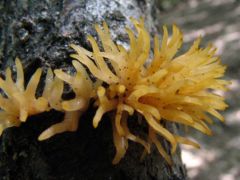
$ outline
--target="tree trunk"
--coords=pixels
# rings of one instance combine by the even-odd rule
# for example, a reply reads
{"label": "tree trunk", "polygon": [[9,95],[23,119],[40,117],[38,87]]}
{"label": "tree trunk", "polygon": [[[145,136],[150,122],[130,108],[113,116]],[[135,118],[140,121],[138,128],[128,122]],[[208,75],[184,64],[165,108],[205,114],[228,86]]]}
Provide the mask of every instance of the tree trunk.
{"label": "tree trunk", "polygon": [[[180,157],[180,148],[173,157],[174,165],[169,166],[154,147],[152,153],[141,160],[140,159],[143,149],[141,146],[135,143],[130,143],[126,156],[116,165],[111,164],[115,151],[112,138],[112,129],[110,121],[107,116],[102,120],[98,128],[94,129],[92,125],[92,119],[95,111],[94,107],[90,106],[89,111],[84,114],[79,124],[79,129],[75,132],[64,133],[55,136],[48,140],[41,142],[37,140],[38,135],[50,125],[60,121],[64,117],[61,112],[52,111],[29,117],[27,122],[18,127],[7,128],[3,133],[0,140],[0,179],[9,180],[29,180],[27,179],[72,180],[76,179],[87,180],[93,179],[100,180],[116,180],[118,179],[141,180],[186,179],[186,171]],[[125,30],[126,25],[131,26],[129,18],[132,17],[138,18],[142,15],[145,19],[145,23],[150,32],[155,33],[156,29],[154,24],[157,11],[154,1],[146,0],[134,0],[130,1],[120,0],[18,0],[1,0],[0,5],[0,66],[2,75],[4,75],[4,70],[9,66],[13,66],[15,57],[19,57],[23,62],[26,79],[29,79],[34,71],[39,67],[43,67],[44,71],[46,72],[47,67],[55,68],[72,69],[70,55],[71,51],[68,45],[71,43],[79,44],[86,48],[90,48],[86,40],[87,35],[90,34],[96,37],[93,24],[106,21],[110,28],[113,36],[116,41],[124,43],[128,41]],[[162,139],[162,144],[169,150],[169,144]],[[168,125],[173,131],[177,131],[172,125]],[[43,79],[40,88],[45,84]],[[69,94],[66,89],[65,94]]]}

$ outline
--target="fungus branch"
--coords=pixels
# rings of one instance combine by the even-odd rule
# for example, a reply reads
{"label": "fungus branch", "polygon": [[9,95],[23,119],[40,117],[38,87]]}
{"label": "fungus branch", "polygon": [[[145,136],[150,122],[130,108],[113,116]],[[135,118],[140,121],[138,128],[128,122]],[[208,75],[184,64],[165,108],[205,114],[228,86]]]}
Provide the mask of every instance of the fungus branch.
{"label": "fungus branch", "polygon": [[40,78],[42,70],[38,68],[31,78],[26,88],[24,86],[24,79],[23,68],[21,63],[18,57],[15,61],[16,65],[17,77],[15,83],[12,78],[12,74],[10,68],[7,68],[5,75],[5,81],[0,77],[0,88],[4,91],[5,96],[0,95],[0,106],[2,110],[0,113],[1,126],[1,133],[4,128],[12,126],[19,126],[21,122],[25,122],[28,116],[29,116],[43,112],[47,110],[48,104],[46,99],[42,97],[36,98],[35,95],[36,91]]}
{"label": "fungus branch", "polygon": [[[88,107],[89,101],[93,94],[92,93],[94,86],[87,73],[81,64],[77,61],[73,61],[73,65],[77,71],[74,76],[69,75],[65,73],[61,70],[54,70],[56,77],[53,77],[53,73],[49,69],[46,80],[46,85],[44,91],[44,95],[48,100],[51,107],[57,110],[65,112],[64,118],[62,122],[53,125],[47,129],[43,132],[41,134],[38,139],[41,140],[45,140],[57,134],[62,133],[68,131],[76,131],[78,127],[78,123],[81,115]],[[63,81],[69,84],[72,88],[75,94],[75,98],[64,102],[61,98],[63,91]]]}

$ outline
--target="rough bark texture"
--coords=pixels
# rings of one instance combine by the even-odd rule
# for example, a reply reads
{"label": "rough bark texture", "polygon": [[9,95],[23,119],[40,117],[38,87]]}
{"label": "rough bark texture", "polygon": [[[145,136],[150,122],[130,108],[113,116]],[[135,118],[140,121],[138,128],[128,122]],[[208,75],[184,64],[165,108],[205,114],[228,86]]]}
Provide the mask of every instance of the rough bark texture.
{"label": "rough bark texture", "polygon": [[[168,165],[154,148],[152,154],[148,155],[141,161],[140,160],[143,149],[140,145],[130,142],[129,148],[125,157],[119,164],[114,166],[111,164],[115,151],[112,139],[112,131],[111,124],[107,116],[104,118],[97,129],[92,128],[92,118],[95,112],[92,106],[89,111],[81,118],[78,131],[73,133],[63,133],[43,142],[38,142],[37,138],[40,133],[52,124],[62,120],[63,114],[59,112],[52,111],[31,117],[19,127],[14,127],[6,129],[3,133],[0,139],[0,179],[9,180],[47,179],[51,180],[75,180],[73,179],[88,180],[92,179],[100,180],[137,179],[141,180],[184,179],[186,178],[185,168],[181,161],[179,148],[173,158],[175,163],[172,167]],[[21,58],[24,65],[27,80],[38,67],[43,67],[46,72],[47,67],[73,70],[69,56],[71,49],[67,46],[71,43],[79,44],[86,48],[90,48],[86,40],[86,35],[91,34],[97,36],[92,25],[105,20],[112,31],[112,35],[117,42],[124,43],[128,41],[124,28],[126,25],[130,25],[129,21],[129,17],[145,17],[147,27],[151,32],[155,31],[154,21],[157,11],[153,1],[147,0],[135,0],[131,1],[117,0],[44,0],[40,1],[36,0],[11,0],[13,1],[1,0],[0,5],[0,64],[1,74],[4,75],[4,69],[8,66],[13,66],[15,57]],[[168,143],[163,140],[162,142],[168,150],[169,148]],[[172,126],[168,126],[174,130]]]}

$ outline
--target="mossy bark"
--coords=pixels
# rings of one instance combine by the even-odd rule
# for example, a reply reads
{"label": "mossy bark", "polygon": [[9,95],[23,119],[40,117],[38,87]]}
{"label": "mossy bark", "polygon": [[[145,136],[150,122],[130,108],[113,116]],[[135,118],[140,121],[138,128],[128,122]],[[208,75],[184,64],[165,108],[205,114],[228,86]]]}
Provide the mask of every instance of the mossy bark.
{"label": "mossy bark", "polygon": [[[126,156],[115,166],[111,164],[115,151],[112,139],[112,127],[109,119],[106,115],[96,130],[92,126],[92,119],[95,111],[94,107],[90,106],[90,110],[83,115],[79,124],[79,128],[77,132],[63,133],[43,142],[37,141],[37,137],[41,132],[52,124],[62,120],[63,114],[60,112],[52,111],[31,117],[19,127],[14,127],[6,129],[3,133],[0,139],[0,179],[22,180],[35,179],[54,179],[58,180],[65,179],[102,180],[111,179],[115,180],[120,179],[158,180],[167,179],[186,179],[186,171],[184,166],[181,161],[179,149],[173,157],[174,163],[173,167],[168,165],[154,148],[152,153],[140,161],[140,159],[143,149],[140,145],[130,142]],[[114,40],[124,43],[128,41],[124,28],[126,25],[130,25],[129,18],[132,16],[137,18],[141,16],[145,17],[147,27],[152,33],[156,32],[154,23],[157,11],[153,1],[143,0],[129,1],[107,0],[102,1],[98,0],[44,0],[40,1],[36,0],[15,0],[11,1],[3,0],[0,4],[0,62],[1,74],[4,75],[4,69],[9,66],[13,66],[15,57],[19,57],[23,62],[27,80],[37,68],[42,66],[45,72],[48,67],[55,68],[72,69],[70,55],[71,51],[68,45],[71,43],[79,44],[86,48],[90,48],[86,38],[88,34],[96,36],[93,25],[104,20],[109,24]],[[169,145],[162,139],[163,146],[169,149]],[[43,79],[39,89],[45,84]],[[176,130],[171,125],[172,131]],[[69,95],[66,89],[65,94]]]}

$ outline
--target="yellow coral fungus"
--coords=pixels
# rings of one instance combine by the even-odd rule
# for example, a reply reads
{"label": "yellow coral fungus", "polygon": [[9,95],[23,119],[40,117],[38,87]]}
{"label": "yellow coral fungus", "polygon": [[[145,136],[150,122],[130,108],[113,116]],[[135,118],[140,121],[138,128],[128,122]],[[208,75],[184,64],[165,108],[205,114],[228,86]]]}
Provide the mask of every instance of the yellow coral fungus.
{"label": "yellow coral fungus", "polygon": [[[148,64],[150,49],[150,37],[144,26],[143,20],[139,21],[131,19],[137,31],[137,35],[127,27],[126,31],[129,37],[130,45],[129,50],[119,45],[115,44],[111,38],[107,24],[103,22],[103,28],[97,25],[95,27],[101,41],[103,49],[101,50],[92,36],[87,37],[92,46],[93,52],[88,51],[81,47],[72,44],[71,46],[77,53],[70,56],[84,64],[96,78],[106,83],[108,85],[98,87],[96,101],[98,108],[93,120],[93,126],[97,127],[102,118],[103,114],[111,111],[114,113],[113,124],[113,138],[116,149],[116,154],[113,163],[118,163],[125,154],[128,146],[128,139],[143,145],[147,152],[149,152],[151,143],[155,144],[161,155],[171,164],[171,158],[164,149],[158,139],[157,135],[161,135],[169,141],[172,146],[172,154],[176,149],[177,143],[187,144],[198,147],[196,143],[172,133],[161,124],[165,121],[174,122],[192,127],[210,136],[211,132],[206,123],[211,123],[210,114],[223,121],[223,117],[216,110],[224,110],[227,106],[224,102],[224,98],[214,94],[210,89],[216,90],[217,89],[225,90],[225,86],[229,82],[219,79],[224,75],[225,68],[220,62],[219,58],[214,56],[215,52],[215,48],[210,45],[205,48],[199,48],[200,38],[196,40],[190,49],[185,53],[177,57],[175,57],[178,50],[181,46],[183,37],[181,32],[177,26],[173,25],[172,37],[169,40],[167,27],[163,26],[163,35],[161,47],[157,36],[154,39],[154,55]],[[134,110],[144,117],[149,126],[149,140],[144,140],[131,133],[127,127],[127,122],[128,116],[133,114]]]}
{"label": "yellow coral fungus", "polygon": [[[159,140],[159,135],[165,138],[171,145],[171,153],[175,153],[178,143],[191,145],[199,149],[197,143],[173,133],[164,126],[165,122],[176,123],[192,127],[208,135],[212,133],[207,124],[212,124],[211,115],[223,121],[223,116],[217,111],[224,110],[227,106],[224,102],[224,98],[215,94],[213,90],[226,90],[227,81],[220,79],[225,71],[225,67],[221,63],[219,58],[215,56],[215,49],[211,44],[204,48],[199,47],[201,38],[197,39],[188,51],[179,56],[175,56],[182,43],[183,35],[175,24],[172,28],[172,37],[168,38],[168,31],[166,26],[163,27],[163,37],[160,45],[158,37],[154,38],[153,58],[150,58],[150,36],[144,26],[143,20],[138,21],[132,18],[137,33],[126,27],[126,31],[129,37],[129,50],[113,42],[107,24],[103,22],[103,28],[96,24],[95,28],[102,43],[102,50],[92,36],[87,36],[92,48],[92,52],[74,44],[70,46],[77,52],[70,56],[75,59],[72,63],[76,71],[75,75],[69,75],[61,70],[48,70],[42,97],[36,98],[35,94],[41,75],[41,68],[36,71],[25,89],[22,63],[16,58],[17,77],[15,83],[12,78],[11,69],[7,68],[5,80],[0,77],[0,89],[4,90],[0,98],[0,121],[0,130],[12,126],[18,126],[21,122],[25,122],[28,116],[54,109],[65,113],[63,121],[49,127],[39,136],[39,140],[44,140],[64,131],[77,131],[79,118],[88,108],[90,100],[94,99],[97,110],[93,119],[93,126],[97,128],[105,112],[110,115],[113,127],[113,139],[116,151],[112,164],[117,164],[124,156],[128,148],[128,140],[133,141],[142,145],[149,154],[153,143],[161,154],[171,165],[171,156],[167,153]],[[135,112],[140,119],[144,119],[148,125],[148,138],[144,138],[132,133],[128,127],[128,117],[132,116]],[[75,98],[68,100],[62,100],[64,82],[69,84],[75,94]],[[86,71],[85,66],[95,78],[93,83]]]}
{"label": "yellow coral fungus", "polygon": [[4,128],[12,126],[18,126],[21,122],[25,122],[28,116],[40,113],[46,111],[47,107],[48,107],[48,103],[46,99],[42,97],[36,98],[35,94],[40,78],[42,70],[38,68],[30,80],[25,90],[24,85],[24,77],[23,68],[21,63],[18,57],[15,62],[16,66],[17,76],[15,84],[12,78],[12,74],[10,68],[6,69],[5,81],[0,77],[0,88],[4,91],[5,96],[0,95],[0,106],[2,110],[0,113],[1,127],[1,133]]}
{"label": "yellow coral fungus", "polygon": [[[88,107],[89,101],[93,94],[93,88],[98,84],[92,82],[83,66],[77,61],[72,61],[73,65],[77,72],[74,77],[65,73],[61,70],[54,70],[56,77],[53,77],[53,74],[51,70],[48,71],[46,80],[46,84],[43,95],[48,100],[51,107],[57,110],[65,112],[64,118],[62,122],[53,125],[47,129],[43,132],[41,134],[38,139],[43,140],[47,139],[57,134],[67,131],[76,131],[78,127],[78,122],[81,115]],[[62,101],[61,97],[63,92],[63,81],[67,82],[72,88],[75,94],[75,98],[71,100],[66,101]]]}

